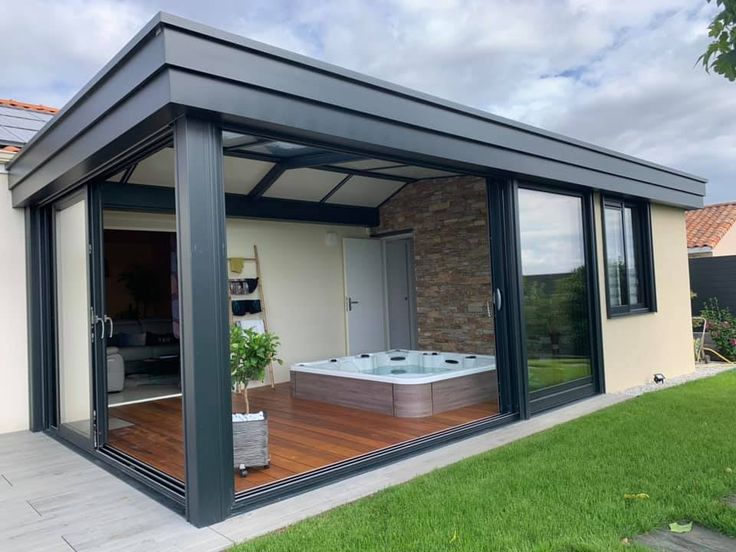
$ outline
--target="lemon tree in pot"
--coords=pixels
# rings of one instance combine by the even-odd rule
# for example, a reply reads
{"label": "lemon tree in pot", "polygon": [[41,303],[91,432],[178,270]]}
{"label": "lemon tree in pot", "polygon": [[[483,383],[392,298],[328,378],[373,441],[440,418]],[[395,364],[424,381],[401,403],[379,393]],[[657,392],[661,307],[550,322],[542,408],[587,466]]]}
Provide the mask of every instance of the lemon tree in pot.
{"label": "lemon tree in pot", "polygon": [[266,369],[273,361],[283,365],[282,360],[277,357],[280,340],[275,334],[269,332],[259,333],[251,328],[242,329],[237,323],[230,326],[230,357],[231,377],[237,392],[242,393],[246,408],[246,413],[250,413],[250,408],[247,391],[248,386],[251,381],[264,381]]}

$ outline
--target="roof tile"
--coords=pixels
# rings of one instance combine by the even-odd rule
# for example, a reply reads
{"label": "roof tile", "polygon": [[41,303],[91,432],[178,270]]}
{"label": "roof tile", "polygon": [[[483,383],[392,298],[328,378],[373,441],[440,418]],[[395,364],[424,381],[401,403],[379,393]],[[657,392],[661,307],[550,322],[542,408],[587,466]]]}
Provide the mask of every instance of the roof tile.
{"label": "roof tile", "polygon": [[710,205],[700,209],[686,212],[686,221],[688,248],[715,247],[736,222],[736,202],[730,202]]}
{"label": "roof tile", "polygon": [[10,107],[31,111],[50,114],[56,114],[59,110],[56,108],[39,104],[32,104],[11,99],[4,99],[0,98],[0,105]]}

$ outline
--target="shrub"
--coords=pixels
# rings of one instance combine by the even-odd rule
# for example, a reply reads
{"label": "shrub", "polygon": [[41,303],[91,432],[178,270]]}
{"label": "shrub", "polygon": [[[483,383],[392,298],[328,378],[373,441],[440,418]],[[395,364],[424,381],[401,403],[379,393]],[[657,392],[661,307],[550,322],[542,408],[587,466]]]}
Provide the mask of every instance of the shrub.
{"label": "shrub", "polygon": [[707,320],[709,332],[719,352],[730,361],[736,360],[736,317],[731,313],[729,308],[720,306],[716,298],[712,298],[705,301],[701,315]]}

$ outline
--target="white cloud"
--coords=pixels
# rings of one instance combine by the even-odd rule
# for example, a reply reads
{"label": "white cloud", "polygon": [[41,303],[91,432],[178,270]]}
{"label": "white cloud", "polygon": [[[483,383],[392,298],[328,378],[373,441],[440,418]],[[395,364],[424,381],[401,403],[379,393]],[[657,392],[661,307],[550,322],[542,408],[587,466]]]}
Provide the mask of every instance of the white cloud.
{"label": "white cloud", "polygon": [[731,189],[736,171],[736,86],[694,65],[707,40],[704,29],[715,8],[697,0],[347,0],[223,0],[211,4],[184,0],[140,0],[124,3],[111,1],[51,3],[34,0],[18,5],[8,20],[0,21],[0,31],[7,40],[20,46],[5,72],[0,94],[56,104],[73,93],[159,8],[413,88],[709,177],[711,200],[736,199],[736,191]]}
{"label": "white cloud", "polygon": [[[736,199],[730,185],[736,173],[736,87],[721,78],[708,75],[695,63],[706,42],[706,27],[714,7],[685,0],[624,1],[620,0],[520,1],[458,1],[383,0],[369,9],[359,2],[295,2],[289,12],[287,27],[304,31],[288,38],[303,52],[360,71],[497,113],[710,178],[709,198],[715,200]],[[234,27],[264,41],[280,44],[285,21],[243,17]]]}
{"label": "white cloud", "polygon": [[149,16],[143,9],[131,3],[106,0],[91,2],[80,0],[51,1],[39,0],[25,0],[7,9],[0,20],[0,33],[8,56],[3,58],[0,97],[9,97],[24,101],[60,106],[82,87],[139,30]]}

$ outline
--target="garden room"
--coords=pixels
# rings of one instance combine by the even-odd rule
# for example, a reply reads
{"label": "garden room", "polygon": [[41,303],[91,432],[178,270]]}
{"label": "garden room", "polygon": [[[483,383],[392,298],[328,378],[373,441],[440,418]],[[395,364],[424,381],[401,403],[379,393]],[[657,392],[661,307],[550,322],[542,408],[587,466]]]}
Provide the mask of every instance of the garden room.
{"label": "garden room", "polygon": [[[233,356],[234,488],[243,494],[283,480],[342,465],[392,447],[498,416],[502,411],[496,362],[488,189],[485,178],[309,147],[225,130],[223,136],[229,319]],[[107,445],[152,470],[173,485],[184,484],[184,439],[179,367],[178,273],[174,205],[174,151],[169,143],[109,177],[102,186],[106,304],[112,320],[107,341],[108,388]],[[122,363],[123,387],[110,385]],[[254,361],[265,350],[269,352],[261,363]]]}

